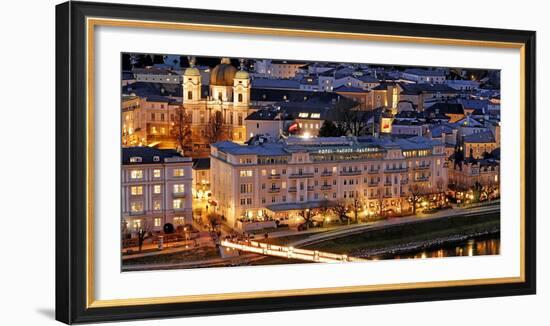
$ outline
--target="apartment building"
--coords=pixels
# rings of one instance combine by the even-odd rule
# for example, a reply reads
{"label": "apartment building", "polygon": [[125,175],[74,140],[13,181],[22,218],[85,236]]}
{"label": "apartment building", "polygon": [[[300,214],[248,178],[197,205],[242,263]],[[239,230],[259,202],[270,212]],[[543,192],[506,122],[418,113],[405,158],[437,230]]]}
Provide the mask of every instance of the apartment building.
{"label": "apartment building", "polygon": [[166,223],[171,223],[175,226],[192,223],[192,159],[181,156],[176,150],[164,150],[147,147],[129,147],[122,149],[122,171],[121,175],[122,221],[131,233],[135,234],[140,228],[149,231],[160,231]]}

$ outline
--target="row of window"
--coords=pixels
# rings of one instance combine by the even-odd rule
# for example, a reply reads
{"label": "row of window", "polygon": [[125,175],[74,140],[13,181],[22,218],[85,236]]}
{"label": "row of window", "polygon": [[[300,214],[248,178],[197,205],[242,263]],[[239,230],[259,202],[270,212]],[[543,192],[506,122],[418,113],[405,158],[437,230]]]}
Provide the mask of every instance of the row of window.
{"label": "row of window", "polygon": [[[135,170],[131,170],[130,174],[130,178],[135,180],[136,179],[142,179],[143,177],[143,170],[133,169]],[[172,175],[175,177],[181,177],[185,176],[185,170],[182,168],[174,168],[176,169],[172,169]],[[161,176],[161,169],[154,169],[153,172],[153,178],[160,178]],[[132,161],[133,158],[131,158],[131,162],[137,162],[136,160]]]}
{"label": "row of window", "polygon": [[[130,187],[130,191],[131,195],[143,195],[143,186],[139,185],[141,186],[132,186]],[[173,187],[173,193],[184,193],[185,191],[185,185],[183,184],[174,184]],[[161,192],[161,185],[153,185],[153,193],[156,194],[160,194]]]}
{"label": "row of window", "polygon": [[[140,213],[144,211],[144,203],[141,201],[132,201],[130,205],[130,211],[133,213]],[[183,199],[173,199],[172,204],[173,209],[179,209],[184,208],[185,204]],[[152,209],[155,211],[159,211],[162,210],[162,201],[160,200],[153,200],[153,205]]]}
{"label": "row of window", "polygon": [[[407,163],[397,163],[386,163],[386,170],[395,170],[407,168]],[[356,172],[362,172],[358,166],[343,166],[341,172],[345,173]],[[363,171],[378,172],[381,166],[379,163],[378,165],[370,165],[370,169],[366,164],[363,168]],[[240,177],[253,177],[253,170],[240,170]],[[430,166],[429,162],[423,161],[416,161],[416,166],[421,167],[428,167]],[[278,169],[271,169],[269,172],[269,176],[278,176]],[[297,168],[299,169],[295,169],[296,174],[301,175],[299,174],[309,173],[302,168]],[[264,176],[268,175],[268,170],[262,168],[261,175]],[[286,175],[287,170],[288,169],[284,168],[280,170],[282,175]],[[325,167],[321,173],[329,173],[329,169]],[[337,173],[337,168],[335,165],[332,169],[332,173]],[[314,173],[319,173],[319,167],[314,167]],[[440,159],[437,160],[437,165],[440,165]],[[413,162],[409,162],[409,166],[413,166]]]}
{"label": "row of window", "polygon": [[[131,225],[133,229],[140,229],[142,226],[142,220],[140,219],[133,219]],[[184,225],[185,223],[185,217],[174,217],[173,220],[173,224],[176,225]],[[162,217],[156,217],[154,218],[153,219],[153,223],[154,227],[161,227],[162,225],[162,221],[163,221]]]}

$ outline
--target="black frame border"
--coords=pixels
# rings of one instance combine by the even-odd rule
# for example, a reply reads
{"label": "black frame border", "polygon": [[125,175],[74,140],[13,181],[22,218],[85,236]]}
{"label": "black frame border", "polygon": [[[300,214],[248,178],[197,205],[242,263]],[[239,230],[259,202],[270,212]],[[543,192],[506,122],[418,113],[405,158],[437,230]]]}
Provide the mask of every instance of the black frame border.
{"label": "black frame border", "polygon": [[[77,323],[186,316],[212,315],[381,304],[503,296],[536,294],[536,121],[535,117],[536,95],[535,87],[536,83],[536,33],[531,31],[374,21],[237,12],[69,1],[56,6],[56,319],[67,324]],[[367,292],[227,300],[95,308],[87,308],[86,223],[86,158],[86,17],[104,17],[122,19],[153,20],[210,24],[376,34],[499,42],[524,43],[525,59],[525,123],[524,127],[525,169],[525,236],[525,282],[502,284],[477,285]]]}

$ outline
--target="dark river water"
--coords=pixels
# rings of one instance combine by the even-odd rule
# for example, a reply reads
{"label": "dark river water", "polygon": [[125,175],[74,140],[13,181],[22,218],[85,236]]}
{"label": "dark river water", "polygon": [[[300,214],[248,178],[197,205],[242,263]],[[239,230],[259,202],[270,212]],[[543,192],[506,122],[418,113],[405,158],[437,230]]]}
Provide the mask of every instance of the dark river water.
{"label": "dark river water", "polygon": [[445,245],[437,248],[429,248],[431,249],[395,254],[388,254],[372,257],[375,259],[399,259],[422,258],[440,258],[445,257],[468,256],[493,255],[498,255],[500,252],[500,240],[498,236],[494,237],[488,237],[473,239],[458,243]]}

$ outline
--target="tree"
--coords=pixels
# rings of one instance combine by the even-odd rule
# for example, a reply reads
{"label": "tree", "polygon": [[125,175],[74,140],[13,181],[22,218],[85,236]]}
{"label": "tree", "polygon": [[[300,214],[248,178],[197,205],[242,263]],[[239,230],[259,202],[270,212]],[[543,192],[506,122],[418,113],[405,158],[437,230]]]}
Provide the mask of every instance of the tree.
{"label": "tree", "polygon": [[436,180],[436,186],[435,184],[438,193],[437,194],[437,198],[438,204],[437,202],[438,207],[441,207],[442,203],[441,203],[445,196],[444,195],[445,191],[444,186],[444,181],[441,177]]}
{"label": "tree", "polygon": [[313,215],[311,210],[309,209],[304,209],[306,210],[302,210],[299,215],[304,219],[304,223],[307,229],[313,222]]}
{"label": "tree", "polygon": [[384,205],[384,197],[382,192],[378,190],[377,193],[377,197],[378,211],[378,215],[382,217]]}
{"label": "tree", "polygon": [[354,197],[350,200],[350,204],[351,210],[354,216],[355,222],[358,223],[358,217],[363,204],[363,202],[362,198],[360,198],[357,192],[356,192]]}
{"label": "tree", "polygon": [[330,211],[330,203],[327,199],[323,199],[320,203],[320,205],[318,209],[319,214],[323,217],[323,221],[329,213]]}
{"label": "tree", "polygon": [[207,217],[209,222],[212,228],[214,229],[219,225],[221,225],[221,216],[218,214],[214,212],[212,212],[207,215]]}
{"label": "tree", "polygon": [[348,208],[345,201],[343,200],[338,200],[334,206],[333,205],[332,210],[334,213],[342,223],[346,223],[349,219],[348,212]]}
{"label": "tree", "polygon": [[223,132],[224,126],[222,114],[219,110],[210,115],[208,123],[206,130],[206,133],[209,143],[215,143],[221,140],[223,136]]}
{"label": "tree", "polygon": [[420,185],[415,183],[409,187],[409,194],[410,192],[409,201],[413,208],[413,214],[416,214],[416,204],[419,203],[425,194],[425,189],[424,187]]}
{"label": "tree", "polygon": [[183,106],[178,106],[175,112],[174,120],[174,124],[172,128],[172,133],[176,140],[177,144],[179,148],[182,152],[191,152],[192,148],[191,135],[191,116],[188,114]]}
{"label": "tree", "polygon": [[319,130],[319,137],[339,137],[345,135],[340,128],[337,127],[333,122],[329,120],[325,120],[323,124]]}
{"label": "tree", "polygon": [[144,218],[141,222],[140,226],[137,231],[138,246],[138,250],[141,252],[144,241],[150,237],[151,235],[152,228],[151,223],[145,219]]}

